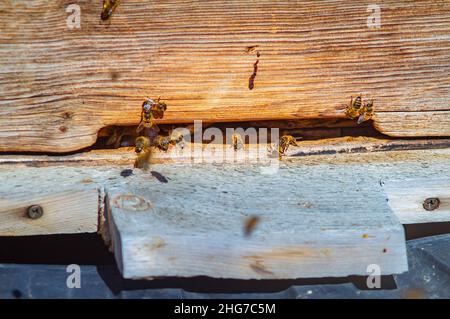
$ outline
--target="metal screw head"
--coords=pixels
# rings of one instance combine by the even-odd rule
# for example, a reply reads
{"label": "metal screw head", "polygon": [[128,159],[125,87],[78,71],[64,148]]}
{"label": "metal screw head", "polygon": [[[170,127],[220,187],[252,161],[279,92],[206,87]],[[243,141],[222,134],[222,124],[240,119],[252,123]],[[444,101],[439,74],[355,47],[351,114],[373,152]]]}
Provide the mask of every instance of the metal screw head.
{"label": "metal screw head", "polygon": [[440,202],[439,198],[427,198],[423,203],[423,208],[428,211],[430,211],[434,210],[438,208],[440,204]]}
{"label": "metal screw head", "polygon": [[43,210],[41,206],[37,205],[33,205],[29,207],[28,206],[27,213],[28,217],[32,219],[39,219],[43,214]]}

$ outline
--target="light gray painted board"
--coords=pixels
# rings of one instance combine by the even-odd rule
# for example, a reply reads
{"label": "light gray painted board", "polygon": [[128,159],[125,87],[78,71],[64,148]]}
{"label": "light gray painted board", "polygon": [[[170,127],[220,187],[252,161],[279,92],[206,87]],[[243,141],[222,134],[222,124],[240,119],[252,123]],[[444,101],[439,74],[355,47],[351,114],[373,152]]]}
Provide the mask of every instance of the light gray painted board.
{"label": "light gray painted board", "polygon": [[[112,239],[115,246],[116,256],[123,256],[118,262],[125,278],[138,278],[168,276],[181,276],[185,277],[203,275],[212,277],[249,279],[342,276],[358,274],[365,275],[369,264],[379,264],[384,274],[400,273],[406,270],[406,260],[403,228],[391,211],[377,181],[353,175],[351,170],[332,170],[333,166],[323,167],[305,167],[292,163],[282,165],[275,175],[263,175],[257,166],[244,165],[234,166],[202,165],[186,167],[182,165],[153,166],[169,179],[169,183],[161,183],[148,174],[146,179],[126,185],[112,185],[105,188],[109,198],[109,225],[117,231]],[[243,235],[243,229],[247,216],[258,216],[262,219],[249,239]]]}

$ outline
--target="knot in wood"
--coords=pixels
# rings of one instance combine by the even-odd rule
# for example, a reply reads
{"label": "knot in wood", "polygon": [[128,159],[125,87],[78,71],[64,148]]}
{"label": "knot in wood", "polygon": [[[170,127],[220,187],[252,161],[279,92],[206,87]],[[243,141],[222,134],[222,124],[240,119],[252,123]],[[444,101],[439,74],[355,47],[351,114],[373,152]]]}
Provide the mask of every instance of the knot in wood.
{"label": "knot in wood", "polygon": [[153,206],[150,201],[148,201],[145,199],[135,195],[128,194],[124,195],[118,195],[113,201],[113,205],[118,208],[131,211],[144,211],[149,209],[153,207]]}

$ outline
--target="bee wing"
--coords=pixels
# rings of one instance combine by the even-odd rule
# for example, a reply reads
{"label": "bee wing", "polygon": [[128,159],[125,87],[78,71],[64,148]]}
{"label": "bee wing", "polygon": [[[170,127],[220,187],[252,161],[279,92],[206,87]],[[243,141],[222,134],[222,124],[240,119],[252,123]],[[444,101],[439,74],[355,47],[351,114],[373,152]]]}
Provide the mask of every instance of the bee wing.
{"label": "bee wing", "polygon": [[144,126],[143,123],[143,122],[142,120],[136,129],[136,133],[137,133],[141,132]]}
{"label": "bee wing", "polygon": [[358,117],[357,124],[360,124],[364,122],[365,120],[365,113],[362,114]]}

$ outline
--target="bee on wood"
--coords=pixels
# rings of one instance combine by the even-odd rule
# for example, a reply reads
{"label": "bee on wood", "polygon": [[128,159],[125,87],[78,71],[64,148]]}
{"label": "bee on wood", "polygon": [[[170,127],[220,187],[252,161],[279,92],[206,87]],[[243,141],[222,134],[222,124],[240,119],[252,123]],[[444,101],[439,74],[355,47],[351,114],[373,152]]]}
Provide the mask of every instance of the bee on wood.
{"label": "bee on wood", "polygon": [[177,138],[175,138],[171,136],[162,136],[158,135],[154,140],[152,144],[152,145],[165,152],[167,152],[170,146],[173,145],[177,145],[178,143],[182,143],[183,145],[184,140],[184,136],[182,135]]}
{"label": "bee on wood", "polygon": [[141,136],[135,139],[135,151],[137,155],[134,165],[135,168],[140,168],[144,170],[148,170],[152,153],[150,145],[150,141],[147,137]]}
{"label": "bee on wood", "polygon": [[101,14],[101,18],[102,20],[106,20],[109,19],[119,4],[120,2],[120,0],[104,0]]}
{"label": "bee on wood", "polygon": [[156,102],[152,99],[148,98],[143,104],[141,114],[141,120],[139,125],[136,130],[137,134],[145,128],[151,128],[153,125],[153,119],[162,119],[167,108],[166,103],[160,101],[159,97]]}
{"label": "bee on wood", "polygon": [[281,157],[285,155],[285,153],[288,149],[290,145],[297,146],[298,146],[297,138],[294,137],[290,135],[283,135],[280,139],[278,147],[279,158],[281,159]]}
{"label": "bee on wood", "polygon": [[349,105],[347,105],[346,110],[346,116],[351,119],[357,118],[361,113],[360,113],[362,105],[362,100],[361,95],[358,95],[355,99],[354,101],[352,96],[351,99],[351,100]]}
{"label": "bee on wood", "polygon": [[236,133],[233,133],[232,136],[232,144],[234,151],[236,151],[242,149],[244,145],[244,143],[240,134]]}
{"label": "bee on wood", "polygon": [[182,149],[184,149],[186,145],[185,138],[184,140],[184,135],[180,132],[172,132],[171,137],[171,141],[173,145],[176,145]]}
{"label": "bee on wood", "polygon": [[358,118],[357,123],[358,124],[360,124],[372,118],[373,114],[373,100],[371,100],[365,103],[364,104],[362,108],[361,113]]}
{"label": "bee on wood", "polygon": [[363,101],[361,97],[361,95],[358,95],[354,101],[352,96],[351,100],[349,105],[347,105],[346,110],[346,116],[351,119],[353,119],[357,118],[357,124],[360,124],[370,119],[373,115],[373,99],[369,101]]}
{"label": "bee on wood", "polygon": [[153,145],[157,147],[159,149],[165,152],[168,150],[170,145],[174,143],[173,142],[169,136],[162,136],[158,135],[155,139],[153,143]]}

